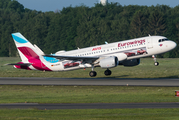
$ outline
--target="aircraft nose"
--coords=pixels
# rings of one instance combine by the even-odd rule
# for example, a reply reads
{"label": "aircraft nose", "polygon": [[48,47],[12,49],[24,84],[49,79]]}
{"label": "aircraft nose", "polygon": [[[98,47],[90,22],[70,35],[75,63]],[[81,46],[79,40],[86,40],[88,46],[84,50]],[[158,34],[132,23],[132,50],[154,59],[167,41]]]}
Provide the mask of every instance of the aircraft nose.
{"label": "aircraft nose", "polygon": [[173,49],[178,45],[174,42],[172,40],[170,44],[171,48],[172,49]]}

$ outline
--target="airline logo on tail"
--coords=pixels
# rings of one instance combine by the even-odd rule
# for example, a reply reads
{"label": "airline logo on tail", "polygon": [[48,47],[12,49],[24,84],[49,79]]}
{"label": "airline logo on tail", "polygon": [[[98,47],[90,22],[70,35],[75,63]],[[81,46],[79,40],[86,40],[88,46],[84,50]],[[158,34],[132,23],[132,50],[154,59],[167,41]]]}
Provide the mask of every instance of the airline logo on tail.
{"label": "airline logo on tail", "polygon": [[41,61],[40,56],[36,51],[37,51],[35,47],[23,36],[19,33],[15,33],[13,34],[12,35],[12,36],[14,40],[19,53],[22,60],[23,61],[18,64],[15,64],[15,67],[18,68],[26,69],[30,69],[30,65],[31,65],[33,69],[41,70],[52,71]]}

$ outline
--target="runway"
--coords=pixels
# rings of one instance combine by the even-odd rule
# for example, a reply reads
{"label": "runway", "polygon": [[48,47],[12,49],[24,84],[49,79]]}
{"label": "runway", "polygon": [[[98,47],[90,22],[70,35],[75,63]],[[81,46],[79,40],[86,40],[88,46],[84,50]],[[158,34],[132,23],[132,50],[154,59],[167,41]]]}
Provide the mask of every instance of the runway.
{"label": "runway", "polygon": [[74,104],[46,104],[30,103],[17,103],[13,104],[0,104],[0,109],[8,108],[9,109],[36,109],[45,110],[62,109],[122,109],[126,108],[130,109],[135,108],[179,108],[179,103],[95,103],[87,104],[89,103],[82,104],[84,103]]}
{"label": "runway", "polygon": [[[174,87],[174,86],[178,87],[179,85],[179,79],[177,78],[166,78],[152,79],[148,79],[120,78],[19,78],[15,77],[17,78],[0,78],[0,85],[74,85],[72,86],[84,85],[88,86],[89,85],[110,86],[127,86],[125,85],[132,86],[169,86]],[[26,109],[34,108],[39,109],[45,109],[49,110],[54,109],[110,109],[131,108],[179,108],[179,103],[95,103],[89,104],[89,103],[69,104],[48,104],[28,103],[16,103],[14,104],[0,104],[0,109],[4,108],[8,108],[13,109],[13,108]]]}
{"label": "runway", "polygon": [[0,78],[0,85],[71,85],[75,86],[80,85],[87,85],[85,86],[91,85],[108,86],[127,86],[125,85],[132,86],[165,86],[170,87],[168,86],[175,87],[173,86],[178,87],[179,85],[179,79],[177,78],[156,78],[158,79],[152,78],[148,79],[128,78],[19,78],[15,77],[17,78]]}

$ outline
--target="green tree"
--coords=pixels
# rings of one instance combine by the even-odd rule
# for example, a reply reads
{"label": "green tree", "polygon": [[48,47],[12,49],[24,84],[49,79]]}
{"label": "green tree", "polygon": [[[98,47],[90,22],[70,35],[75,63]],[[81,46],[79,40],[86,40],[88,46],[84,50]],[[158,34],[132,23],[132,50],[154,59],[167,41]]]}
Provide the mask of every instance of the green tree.
{"label": "green tree", "polygon": [[147,19],[148,13],[149,12],[145,11],[139,10],[138,12],[137,10],[135,14],[134,14],[130,24],[130,27],[129,34],[131,38],[135,38],[139,37],[144,36],[147,34],[146,27],[148,23]]}
{"label": "green tree", "polygon": [[149,17],[148,22],[149,23],[148,26],[148,31],[151,33],[149,34],[156,35],[163,35],[166,31],[166,23],[165,18],[163,13],[158,10],[155,10],[151,12]]}

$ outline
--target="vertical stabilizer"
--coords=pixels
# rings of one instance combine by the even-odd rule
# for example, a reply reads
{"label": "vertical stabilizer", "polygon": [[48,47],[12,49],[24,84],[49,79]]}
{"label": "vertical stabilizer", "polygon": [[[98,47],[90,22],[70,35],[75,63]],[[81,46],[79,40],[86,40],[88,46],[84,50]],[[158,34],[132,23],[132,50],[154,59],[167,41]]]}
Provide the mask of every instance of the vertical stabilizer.
{"label": "vertical stabilizer", "polygon": [[38,46],[34,44],[34,46],[39,54],[42,55],[44,55],[44,53]]}
{"label": "vertical stabilizer", "polygon": [[22,62],[28,62],[29,59],[35,58],[39,56],[39,54],[34,46],[20,33],[19,32],[17,33],[13,33],[12,36],[13,38],[18,51],[21,58]]}

